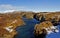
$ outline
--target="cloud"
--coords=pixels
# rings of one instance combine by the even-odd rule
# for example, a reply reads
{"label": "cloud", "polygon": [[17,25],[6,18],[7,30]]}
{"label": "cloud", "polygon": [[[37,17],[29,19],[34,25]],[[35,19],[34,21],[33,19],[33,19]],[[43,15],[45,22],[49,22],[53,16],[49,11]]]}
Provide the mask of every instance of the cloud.
{"label": "cloud", "polygon": [[32,11],[36,12],[37,10],[35,8],[31,8],[26,6],[16,6],[8,4],[1,4],[0,7],[0,12],[5,12],[16,11]]}
{"label": "cloud", "polygon": [[15,6],[7,4],[3,4],[1,5],[0,6],[0,10],[15,10],[24,9],[26,7],[19,6]]}

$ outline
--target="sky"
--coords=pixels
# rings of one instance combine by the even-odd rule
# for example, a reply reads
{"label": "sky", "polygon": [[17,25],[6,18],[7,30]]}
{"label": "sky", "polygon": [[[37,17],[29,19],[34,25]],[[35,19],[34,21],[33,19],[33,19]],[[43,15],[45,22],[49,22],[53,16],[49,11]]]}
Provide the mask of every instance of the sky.
{"label": "sky", "polygon": [[60,0],[0,0],[0,13],[1,11],[14,10],[24,11],[28,11],[41,12],[48,12],[46,11],[51,12],[56,11],[60,11]]}

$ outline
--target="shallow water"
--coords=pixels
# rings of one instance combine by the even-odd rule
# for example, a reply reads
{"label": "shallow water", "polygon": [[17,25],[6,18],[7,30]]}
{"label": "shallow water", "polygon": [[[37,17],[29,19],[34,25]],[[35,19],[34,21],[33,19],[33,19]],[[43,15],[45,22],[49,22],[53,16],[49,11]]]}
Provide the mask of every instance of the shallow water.
{"label": "shallow water", "polygon": [[60,38],[60,26],[58,24],[59,32],[58,33],[54,33],[47,35],[47,38]]}
{"label": "shallow water", "polygon": [[[18,33],[15,38],[34,38],[34,34],[33,33],[35,24],[39,23],[40,22],[34,19],[29,19],[29,20],[25,18],[23,18],[23,19],[26,24],[26,25],[19,27],[16,29]],[[54,33],[47,35],[47,37],[45,38],[60,38],[60,32],[58,33]],[[59,27],[59,26],[58,25],[58,27]],[[59,31],[60,31],[60,30],[59,29]]]}

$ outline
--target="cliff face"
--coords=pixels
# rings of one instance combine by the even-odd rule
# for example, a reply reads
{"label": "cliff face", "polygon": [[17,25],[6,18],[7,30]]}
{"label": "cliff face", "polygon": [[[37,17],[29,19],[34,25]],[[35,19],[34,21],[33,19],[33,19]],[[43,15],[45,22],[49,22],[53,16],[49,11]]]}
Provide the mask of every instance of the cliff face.
{"label": "cliff face", "polygon": [[36,38],[45,38],[47,34],[53,33],[54,32],[58,32],[57,26],[56,28],[50,21],[45,21],[43,22],[39,23],[41,24],[36,24],[34,30],[35,28],[34,33]]}
{"label": "cliff face", "polygon": [[55,21],[58,21],[60,17],[59,18],[60,13],[56,13],[58,12],[54,13],[50,13],[45,15],[46,19],[46,20],[55,19],[57,20]]}
{"label": "cliff face", "polygon": [[21,12],[20,14],[21,16],[26,18],[29,19],[33,19],[35,13],[33,12]]}
{"label": "cliff face", "polygon": [[[46,21],[39,24],[36,24],[35,27],[35,32],[36,34],[40,34],[43,33],[43,29],[46,30],[45,27],[46,28],[52,28],[50,27],[54,25],[50,22],[48,21]],[[49,29],[49,30],[50,30],[51,29]],[[47,32],[48,31],[46,31],[46,32]]]}
{"label": "cliff face", "polygon": [[36,18],[38,18],[38,20],[41,20],[42,16],[46,19],[44,20],[52,21],[50,20],[56,19],[54,20],[59,21],[60,17],[60,12],[49,12],[45,13],[44,12],[40,13],[36,13]]}
{"label": "cliff face", "polygon": [[[58,12],[53,13],[55,12],[52,13],[38,13],[40,14],[37,13],[36,15],[38,19],[40,22],[40,24],[36,24],[35,26],[35,30],[34,33],[36,38],[45,38],[47,34],[49,34],[53,32],[58,32],[58,31],[55,26],[57,26],[60,21],[59,22],[60,18],[59,15],[60,17],[60,13]],[[56,31],[52,31],[52,29],[54,30]],[[43,15],[43,20],[42,18]],[[43,37],[40,37],[41,36]]]}
{"label": "cliff face", "polygon": [[[17,15],[13,14],[2,14],[4,15],[0,15],[0,37],[3,38],[13,38],[15,34],[16,36],[17,33],[15,29],[19,26],[21,26],[25,24],[21,17],[20,16],[16,14]],[[2,32],[3,32],[3,33],[2,34]]]}
{"label": "cliff face", "polygon": [[13,38],[17,33],[17,32],[13,30],[10,34],[6,29],[0,28],[0,38]]}

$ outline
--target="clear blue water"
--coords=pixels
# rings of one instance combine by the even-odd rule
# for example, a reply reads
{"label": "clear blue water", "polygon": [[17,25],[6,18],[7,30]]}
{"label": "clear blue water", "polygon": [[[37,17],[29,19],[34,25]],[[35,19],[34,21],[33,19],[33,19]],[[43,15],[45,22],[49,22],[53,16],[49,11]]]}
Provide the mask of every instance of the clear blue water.
{"label": "clear blue water", "polygon": [[47,38],[60,38],[60,26],[58,24],[59,32],[58,33],[54,33],[47,35]]}
{"label": "clear blue water", "polygon": [[[39,23],[40,22],[34,19],[29,19],[29,20],[25,18],[23,18],[23,19],[26,24],[26,25],[19,27],[16,29],[18,33],[15,38],[34,38],[34,34],[33,33],[35,24]],[[47,37],[45,38],[60,38],[60,31],[59,33],[55,33],[47,35]],[[58,27],[59,27],[59,26],[58,25]]]}

